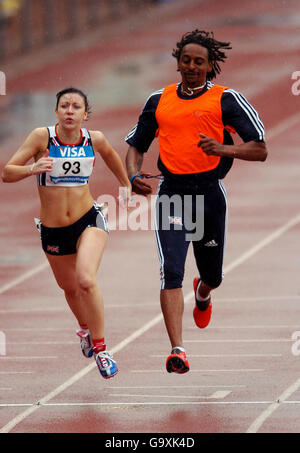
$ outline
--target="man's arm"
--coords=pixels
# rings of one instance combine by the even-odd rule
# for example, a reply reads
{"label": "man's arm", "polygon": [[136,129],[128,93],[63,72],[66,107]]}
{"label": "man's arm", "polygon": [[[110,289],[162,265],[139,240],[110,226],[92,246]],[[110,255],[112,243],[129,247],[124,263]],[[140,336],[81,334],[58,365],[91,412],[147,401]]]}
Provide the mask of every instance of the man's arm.
{"label": "man's arm", "polygon": [[127,173],[130,180],[136,175],[141,175],[136,177],[131,181],[132,185],[132,189],[135,193],[147,196],[152,193],[152,189],[150,185],[143,181],[143,177],[144,173],[140,171],[142,166],[143,160],[143,154],[138,152],[138,150],[133,146],[129,146],[129,148],[126,157],[126,163]]}
{"label": "man's arm", "polygon": [[215,139],[208,137],[203,134],[198,134],[201,138],[198,144],[198,147],[201,147],[204,153],[208,155],[213,155],[217,156],[224,157],[236,158],[249,161],[265,161],[267,157],[267,149],[265,143],[263,142],[250,141],[245,143],[234,145],[225,145],[218,143]]}

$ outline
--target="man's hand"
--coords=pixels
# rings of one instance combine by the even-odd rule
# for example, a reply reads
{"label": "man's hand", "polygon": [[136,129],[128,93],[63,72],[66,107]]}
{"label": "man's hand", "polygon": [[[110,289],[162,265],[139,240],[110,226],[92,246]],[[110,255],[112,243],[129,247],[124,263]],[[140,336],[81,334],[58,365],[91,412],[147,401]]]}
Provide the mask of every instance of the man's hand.
{"label": "man's hand", "polygon": [[132,191],[137,194],[146,196],[152,193],[152,187],[148,184],[145,182],[144,177],[146,176],[150,176],[150,174],[142,172],[138,172],[141,177],[135,177],[132,183]]}
{"label": "man's hand", "polygon": [[224,155],[225,147],[219,143],[214,139],[207,136],[201,133],[199,135],[201,138],[197,146],[202,148],[203,152],[208,155],[220,156]]}

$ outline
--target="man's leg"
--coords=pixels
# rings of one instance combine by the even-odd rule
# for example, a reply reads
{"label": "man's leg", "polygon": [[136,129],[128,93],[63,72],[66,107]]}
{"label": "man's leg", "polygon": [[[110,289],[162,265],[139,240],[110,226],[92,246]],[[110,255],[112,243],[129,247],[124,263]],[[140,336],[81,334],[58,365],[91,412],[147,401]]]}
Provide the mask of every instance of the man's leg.
{"label": "man's leg", "polygon": [[160,297],[161,307],[166,327],[172,348],[178,346],[182,347],[182,319],[184,308],[184,301],[181,287],[174,289],[165,289],[161,290]]}
{"label": "man's leg", "polygon": [[184,274],[185,262],[189,243],[186,239],[186,234],[183,225],[182,213],[178,212],[174,212],[172,205],[169,210],[162,208],[156,211],[156,235],[158,254],[160,260],[161,280],[161,291],[160,295],[161,307],[167,331],[170,341],[172,349],[171,354],[168,358],[166,366],[168,372],[184,373],[189,370],[189,366],[185,354],[182,341],[182,319],[184,308],[184,301],[182,291],[182,283]]}
{"label": "man's leg", "polygon": [[207,326],[210,321],[212,308],[210,292],[221,284],[223,276],[223,262],[226,232],[227,212],[226,193],[223,185],[220,181],[214,188],[207,191],[204,198],[205,202],[204,219],[204,235],[201,241],[197,241],[193,242],[194,254],[200,278],[194,278],[194,287],[196,303],[193,313],[195,322],[198,327],[203,328]]}

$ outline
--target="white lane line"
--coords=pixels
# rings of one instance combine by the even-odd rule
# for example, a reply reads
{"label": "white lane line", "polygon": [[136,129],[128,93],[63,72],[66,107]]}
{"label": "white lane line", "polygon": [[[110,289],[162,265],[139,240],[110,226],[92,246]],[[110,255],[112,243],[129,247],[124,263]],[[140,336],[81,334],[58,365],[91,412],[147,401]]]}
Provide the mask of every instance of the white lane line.
{"label": "white lane line", "polygon": [[177,395],[147,394],[135,394],[115,393],[110,393],[109,396],[114,397],[124,397],[153,398],[171,398],[192,399],[223,399],[231,393],[231,391],[217,391],[212,394],[213,395],[208,396],[200,395],[196,395],[192,396],[188,395]]}
{"label": "white lane line", "polygon": [[[33,405],[30,403],[22,403],[18,404],[10,403],[0,403],[0,407],[28,407],[29,409],[33,408],[35,409],[43,407],[74,407],[78,406],[89,407],[89,406],[110,407],[117,408],[118,406],[123,407],[142,406],[160,406],[183,405],[251,405],[266,405],[274,403],[273,401],[188,401],[176,402],[172,401],[164,402],[137,402],[82,402],[54,403],[47,403],[43,404],[41,403]],[[300,401],[285,401],[281,404],[291,404],[300,405]]]}
{"label": "white lane line", "polygon": [[260,250],[268,245],[276,239],[292,228],[299,223],[300,219],[300,213],[299,213],[287,222],[282,226],[278,228],[272,233],[265,238],[260,241],[227,266],[225,272],[228,272],[234,269],[240,265],[260,251]]}
{"label": "white lane line", "polygon": [[285,130],[293,127],[299,124],[300,118],[300,112],[298,112],[290,116],[281,122],[276,126],[275,126],[268,131],[266,133],[266,140],[271,140],[282,134]]}
{"label": "white lane line", "polygon": [[0,357],[0,361],[7,360],[41,360],[56,359],[59,357],[57,356],[2,356],[4,357]]}
{"label": "white lane line", "polygon": [[[214,303],[219,303],[223,305],[227,302],[231,304],[237,302],[237,303],[248,302],[284,301],[288,302],[293,301],[299,302],[300,296],[294,295],[286,296],[272,296],[248,297],[224,298],[214,297]],[[13,309],[1,309],[0,314],[10,314],[35,313],[58,312],[62,312],[69,313],[68,308],[63,306],[58,307],[45,307]],[[140,303],[131,303],[127,304],[110,304],[106,306],[106,309],[119,309],[136,308],[140,308]],[[157,304],[154,302],[150,303],[144,303],[142,307],[151,307],[155,309],[157,308]],[[6,330],[13,330],[18,331],[27,330],[31,330],[31,328],[12,328]],[[53,330],[66,330],[62,328],[50,328],[48,329],[44,329],[49,331]],[[45,330],[38,328],[32,328],[32,330]]]}
{"label": "white lane line", "polygon": [[[60,345],[62,344],[62,340],[60,341],[42,341],[30,342],[32,341],[24,342],[7,342],[7,345]],[[63,340],[63,343],[64,345],[69,344],[69,345],[74,344],[78,344],[78,342],[76,341],[67,341]]]}
{"label": "white lane line", "polygon": [[34,374],[34,372],[28,371],[0,371],[1,376],[2,375],[11,374]]}
{"label": "white lane line", "polygon": [[[247,325],[243,326],[239,325],[218,325],[210,326],[210,330],[215,329],[234,329],[232,330],[241,329],[284,329],[282,328],[289,329],[295,329],[300,328],[300,324],[295,324],[275,325],[269,324],[267,325]],[[65,327],[59,328],[30,328],[32,327],[26,328],[5,328],[5,332],[33,332],[31,331],[38,332],[50,332],[48,333],[57,332],[64,332],[69,335],[69,334],[74,332],[74,329],[71,328],[67,329]],[[190,326],[185,329],[191,329],[195,330],[195,325]],[[111,309],[111,306],[106,307]],[[1,330],[4,331],[3,327]],[[157,308],[157,305],[154,307]],[[216,299],[213,300],[216,301]],[[219,303],[219,298],[218,301]]]}
{"label": "white lane line", "polygon": [[[188,357],[191,358],[236,358],[247,357],[247,358],[251,357],[251,358],[280,357],[283,355],[281,354],[189,354]],[[150,357],[157,358],[163,358],[166,356],[164,355],[150,355]]]}
{"label": "white lane line", "polygon": [[20,276],[14,279],[10,282],[0,287],[0,295],[16,286],[40,272],[47,268],[49,265],[48,261],[46,261],[26,272]]}
{"label": "white lane line", "polygon": [[[269,324],[271,325],[247,325],[243,326],[239,325],[233,326],[220,325],[210,326],[210,330],[213,329],[234,329],[232,330],[241,329],[283,329],[300,328],[300,324],[288,325],[273,325]],[[189,328],[191,328],[195,329],[195,325],[193,326]]]}
{"label": "white lane line", "polygon": [[31,407],[32,405],[32,403],[2,403],[1,402],[0,407]]}
{"label": "white lane line", "polygon": [[227,397],[231,392],[232,391],[225,391],[219,390],[217,391],[216,391],[208,398],[213,399],[223,399]]}
{"label": "white lane line", "polygon": [[300,388],[300,378],[299,378],[279,396],[276,402],[272,402],[267,409],[260,414],[249,427],[246,433],[257,433],[258,431],[266,420],[279,408],[282,403],[285,403],[288,398]]}
{"label": "white lane line", "polygon": [[[218,343],[223,342],[241,342],[239,343],[247,342],[245,343],[254,342],[292,342],[296,340],[292,339],[288,339],[282,338],[283,339],[276,338],[274,339],[217,339],[197,340],[199,339],[191,340],[185,340],[185,343],[203,343],[214,342]],[[29,342],[7,342],[8,345],[61,345],[61,342],[49,341],[31,342],[27,341]],[[69,345],[79,344],[75,341],[63,341],[64,345],[68,344]],[[1,356],[0,359],[1,361]]]}
{"label": "white lane line", "polygon": [[267,343],[269,342],[273,343],[277,342],[281,343],[288,342],[292,342],[296,341],[294,339],[282,338],[281,339],[277,338],[272,338],[274,339],[217,339],[197,340],[199,339],[193,340],[185,340],[185,343],[263,343]]}
{"label": "white lane line", "polygon": [[0,310],[0,314],[13,314],[32,313],[37,313],[42,312],[40,313],[55,312],[64,312],[69,313],[69,311],[66,307],[62,306],[63,307],[48,307],[28,308],[14,309]]}
{"label": "white lane line", "polygon": [[116,386],[112,386],[109,388],[118,390],[123,389],[168,389],[173,388],[185,390],[185,389],[189,389],[210,388],[244,388],[247,386],[245,385],[220,385],[216,384],[218,385],[204,385],[188,386],[184,385],[178,386],[170,386],[172,385],[164,386]]}
{"label": "white lane line", "polygon": [[294,294],[292,295],[288,295],[264,296],[244,297],[223,298],[216,298],[215,300],[222,303],[229,302],[253,302],[258,301],[256,302],[262,301],[260,302],[271,301],[282,301],[294,300],[298,301],[300,299],[300,295],[296,295]]}
{"label": "white lane line", "polygon": [[[218,373],[235,372],[241,373],[256,372],[262,372],[266,370],[262,369],[201,369],[195,370],[197,369],[193,369],[188,372],[190,373],[201,373],[214,372]],[[165,373],[165,369],[145,369],[143,370],[131,370],[131,373]]]}

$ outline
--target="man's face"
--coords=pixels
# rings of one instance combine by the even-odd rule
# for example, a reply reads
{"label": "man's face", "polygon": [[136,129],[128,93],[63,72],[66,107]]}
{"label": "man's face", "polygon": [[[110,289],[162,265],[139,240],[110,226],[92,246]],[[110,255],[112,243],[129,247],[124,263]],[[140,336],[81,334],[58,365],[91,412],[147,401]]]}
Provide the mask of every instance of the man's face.
{"label": "man's face", "polygon": [[198,44],[190,43],[183,47],[178,64],[178,68],[181,74],[184,86],[192,88],[200,86],[204,84],[206,80],[206,74],[212,70],[212,63],[208,59],[208,50],[204,47]]}

